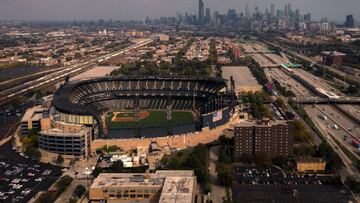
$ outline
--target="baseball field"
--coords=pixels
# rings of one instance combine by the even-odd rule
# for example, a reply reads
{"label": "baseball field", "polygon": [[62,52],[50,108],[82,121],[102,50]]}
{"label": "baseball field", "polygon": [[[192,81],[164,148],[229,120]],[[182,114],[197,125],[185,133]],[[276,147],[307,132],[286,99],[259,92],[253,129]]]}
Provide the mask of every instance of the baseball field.
{"label": "baseball field", "polygon": [[138,127],[139,128],[162,127],[165,127],[177,125],[191,124],[194,120],[194,116],[192,112],[188,111],[172,111],[171,120],[168,121],[166,111],[148,110],[141,110],[139,113],[139,119],[136,123],[135,118],[135,113],[131,111],[108,112],[106,115],[106,124],[108,129],[115,129],[134,128]]}

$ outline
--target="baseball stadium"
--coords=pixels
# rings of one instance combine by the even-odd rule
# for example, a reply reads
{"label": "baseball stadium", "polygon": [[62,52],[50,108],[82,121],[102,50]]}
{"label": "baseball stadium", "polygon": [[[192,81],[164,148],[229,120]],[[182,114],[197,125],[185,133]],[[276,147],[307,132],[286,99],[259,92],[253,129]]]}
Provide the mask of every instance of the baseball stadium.
{"label": "baseball stadium", "polygon": [[65,123],[91,126],[93,130],[94,139],[99,138],[108,139],[135,138],[149,138],[190,133],[204,129],[211,129],[228,122],[233,110],[235,100],[233,95],[226,85],[226,81],[220,78],[206,77],[130,77],[117,76],[113,77],[102,77],[85,80],[67,82],[58,89],[54,96],[53,102],[58,120]]}

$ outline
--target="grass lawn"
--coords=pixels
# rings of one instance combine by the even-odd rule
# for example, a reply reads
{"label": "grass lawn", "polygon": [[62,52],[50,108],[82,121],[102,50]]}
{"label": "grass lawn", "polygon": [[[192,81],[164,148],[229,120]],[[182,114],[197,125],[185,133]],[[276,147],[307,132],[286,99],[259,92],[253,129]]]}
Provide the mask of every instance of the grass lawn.
{"label": "grass lawn", "polygon": [[[151,114],[149,116],[143,119],[142,119],[137,123],[133,121],[110,121],[114,114],[110,113],[108,114],[106,120],[107,125],[109,129],[135,128],[138,123],[139,128],[158,127],[166,127],[170,125],[177,125],[190,124],[192,123],[194,118],[192,112],[186,111],[173,111],[172,114],[172,118],[171,120],[167,120],[166,111],[157,111],[149,110],[147,111]],[[117,117],[134,117],[134,112],[130,112],[128,113],[117,114]]]}

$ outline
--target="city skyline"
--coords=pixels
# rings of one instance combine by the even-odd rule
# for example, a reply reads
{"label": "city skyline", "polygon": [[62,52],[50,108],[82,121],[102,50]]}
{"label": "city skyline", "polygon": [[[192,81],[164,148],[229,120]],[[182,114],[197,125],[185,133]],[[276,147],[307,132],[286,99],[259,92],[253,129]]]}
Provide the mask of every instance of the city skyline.
{"label": "city skyline", "polygon": [[[92,20],[103,19],[126,20],[141,20],[148,16],[151,18],[157,18],[163,16],[173,16],[177,13],[183,14],[187,12],[193,14],[198,14],[198,1],[194,0],[185,0],[181,1],[169,0],[154,0],[150,2],[146,0],[125,1],[117,0],[108,0],[105,2],[100,2],[92,0],[72,0],[74,1],[65,0],[60,2],[56,1],[34,0],[35,1],[8,0],[4,0],[0,9],[0,20],[48,20],[52,21],[73,20]],[[298,1],[280,0],[267,1],[265,2],[258,0],[225,0],[220,2],[213,0],[204,1],[204,8],[210,8],[212,13],[217,10],[221,13],[225,13],[230,9],[235,9],[237,13],[245,12],[245,4],[248,4],[250,13],[253,13],[255,5],[262,11],[270,10],[270,4],[275,3],[275,10],[284,8],[285,4],[291,2],[293,11],[298,7],[301,13],[312,13],[313,19],[318,20],[323,17],[327,17],[328,19],[342,24],[346,20],[346,15],[352,14],[356,20],[360,18],[360,12],[356,9],[360,7],[360,2],[356,0],[349,0],[345,5],[334,0],[317,0],[313,1],[307,0]]]}

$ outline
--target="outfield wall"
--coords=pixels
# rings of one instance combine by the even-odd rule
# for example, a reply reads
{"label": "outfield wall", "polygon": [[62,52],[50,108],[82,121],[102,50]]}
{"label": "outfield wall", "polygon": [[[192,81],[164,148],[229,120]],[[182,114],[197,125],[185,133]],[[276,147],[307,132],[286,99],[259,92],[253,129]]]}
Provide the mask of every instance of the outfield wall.
{"label": "outfield wall", "polygon": [[181,135],[169,136],[153,138],[147,138],[141,139],[137,138],[129,139],[98,139],[93,141],[91,145],[92,152],[95,153],[97,149],[107,145],[108,146],[116,145],[124,150],[128,150],[133,149],[139,147],[143,147],[147,148],[152,141],[156,141],[160,146],[165,146],[167,145],[179,149],[184,148],[193,147],[203,142],[203,144],[212,142],[218,139],[218,137],[222,134],[225,129],[240,121],[236,113],[230,120],[229,122],[223,125],[217,126],[217,128],[204,132],[198,132],[185,134]]}
{"label": "outfield wall", "polygon": [[169,132],[169,131],[173,134],[184,134],[194,132],[196,131],[195,124],[193,123],[191,124],[187,124],[183,125],[173,126],[170,128],[157,127],[149,128],[143,128],[139,129],[139,133],[136,132],[136,129],[132,128],[114,129],[109,129],[109,133],[106,137],[109,139],[125,139],[137,137],[140,135],[140,137],[148,138],[161,137],[168,136]]}
{"label": "outfield wall", "polygon": [[229,121],[231,114],[230,116],[231,109],[229,108],[224,108],[224,109],[211,113],[202,115],[201,117],[202,121],[201,120],[202,126],[202,128],[206,128],[213,129],[219,126],[223,125]]}

